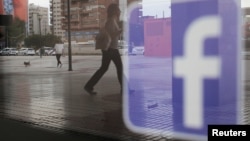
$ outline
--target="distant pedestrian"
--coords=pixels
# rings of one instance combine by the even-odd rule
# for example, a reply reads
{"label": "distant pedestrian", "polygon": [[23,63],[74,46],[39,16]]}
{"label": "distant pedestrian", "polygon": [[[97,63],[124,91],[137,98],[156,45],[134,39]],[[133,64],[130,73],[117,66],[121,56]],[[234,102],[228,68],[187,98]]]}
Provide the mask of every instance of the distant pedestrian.
{"label": "distant pedestrian", "polygon": [[122,32],[122,31],[118,25],[119,21],[120,13],[121,12],[118,6],[118,5],[113,3],[108,6],[107,13],[107,20],[105,24],[105,27],[111,38],[111,42],[109,48],[106,50],[102,50],[102,62],[100,67],[94,74],[86,84],[84,87],[85,90],[90,94],[96,94],[95,90],[94,92],[94,87],[105,73],[108,69],[111,61],[113,61],[115,65],[117,72],[118,79],[122,90],[122,81],[123,67],[121,57],[118,48],[118,41],[119,37]]}
{"label": "distant pedestrian", "polygon": [[62,63],[60,59],[63,54],[64,56],[64,48],[63,44],[56,44],[54,49],[55,51],[57,62],[57,67],[61,67],[60,68],[62,67]]}

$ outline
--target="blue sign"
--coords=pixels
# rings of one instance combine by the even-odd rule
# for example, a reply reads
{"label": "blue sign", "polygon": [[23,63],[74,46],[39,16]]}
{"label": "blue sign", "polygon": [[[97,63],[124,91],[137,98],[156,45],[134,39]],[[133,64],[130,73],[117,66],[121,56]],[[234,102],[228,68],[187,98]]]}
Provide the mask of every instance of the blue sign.
{"label": "blue sign", "polygon": [[[241,61],[239,39],[239,2],[236,0],[172,0],[171,9],[171,39],[172,56],[149,56],[158,53],[157,48],[168,47],[169,43],[164,42],[160,43],[159,39],[166,36],[169,31],[156,33],[156,31],[168,30],[167,24],[164,24],[164,19],[155,19],[155,21],[144,19],[143,23],[144,27],[144,38],[143,45],[146,53],[142,56],[128,56],[126,69],[128,69],[124,92],[124,117],[127,127],[133,131],[143,133],[157,133],[161,135],[166,135],[169,133],[175,137],[196,140],[206,140],[207,134],[207,126],[210,124],[241,124],[240,99],[242,95],[240,91],[241,82],[240,77],[240,63]],[[152,22],[156,25],[153,30],[146,30]],[[130,23],[134,23],[135,15],[131,15]],[[128,35],[132,35],[133,31],[129,30]],[[149,33],[152,31],[154,34]]]}
{"label": "blue sign", "polygon": [[240,80],[239,53],[240,48],[238,40],[239,39],[238,22],[238,6],[236,0],[228,0],[224,1],[218,0],[199,0],[191,2],[173,4],[172,9],[173,53],[173,102],[174,112],[173,119],[174,131],[177,133],[182,133],[191,135],[206,136],[207,134],[207,124],[235,124],[240,123],[239,104],[239,98],[240,94],[239,87]]}

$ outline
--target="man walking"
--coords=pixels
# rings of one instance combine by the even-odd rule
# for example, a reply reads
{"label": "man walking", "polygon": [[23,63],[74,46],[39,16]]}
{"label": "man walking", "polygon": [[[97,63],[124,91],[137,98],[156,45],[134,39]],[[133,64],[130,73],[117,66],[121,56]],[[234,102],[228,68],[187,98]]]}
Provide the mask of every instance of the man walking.
{"label": "man walking", "polygon": [[61,58],[61,57],[64,53],[64,48],[63,44],[56,44],[55,47],[55,51],[57,62],[57,67],[61,66],[60,67],[61,69],[62,65],[60,58]]}

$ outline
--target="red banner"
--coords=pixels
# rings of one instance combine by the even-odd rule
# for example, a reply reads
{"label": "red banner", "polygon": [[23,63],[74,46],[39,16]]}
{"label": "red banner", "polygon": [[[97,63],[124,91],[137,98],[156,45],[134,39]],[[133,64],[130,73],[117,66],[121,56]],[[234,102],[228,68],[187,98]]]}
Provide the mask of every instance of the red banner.
{"label": "red banner", "polygon": [[28,0],[0,0],[0,14],[5,15],[13,15],[14,18],[18,18],[23,21],[27,21],[28,9]]}

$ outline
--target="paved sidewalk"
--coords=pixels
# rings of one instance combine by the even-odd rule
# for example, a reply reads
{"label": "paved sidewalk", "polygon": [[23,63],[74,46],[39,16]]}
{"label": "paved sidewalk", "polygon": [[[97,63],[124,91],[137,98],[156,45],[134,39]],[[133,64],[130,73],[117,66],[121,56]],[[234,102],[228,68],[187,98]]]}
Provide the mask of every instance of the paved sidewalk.
{"label": "paved sidewalk", "polygon": [[15,121],[15,119],[0,118],[0,136],[1,140],[6,141],[57,141],[117,141],[117,139],[113,139],[109,137],[99,136],[97,136],[92,134],[82,133],[62,130],[58,130],[51,128],[41,128],[40,126],[36,126],[23,122],[19,121]]}
{"label": "paved sidewalk", "polygon": [[[29,133],[42,140],[54,139],[77,140],[113,140],[136,141],[165,141],[174,140],[169,136],[159,136],[136,134],[127,129],[123,121],[122,112],[122,96],[120,93],[120,87],[116,75],[116,71],[112,62],[110,68],[95,88],[98,93],[97,95],[89,95],[83,90],[83,86],[90,77],[98,68],[100,64],[101,56],[72,56],[73,67],[73,71],[68,71],[68,57],[62,57],[63,67],[58,69],[56,66],[56,60],[54,56],[45,56],[41,58],[38,56],[0,56],[0,62],[0,124],[5,123],[6,127],[10,124],[12,128],[7,128],[7,130],[0,128],[0,137],[11,137],[11,132]],[[246,108],[245,112],[248,117],[249,111],[249,97],[246,97]],[[31,61],[31,66],[25,67],[23,61]],[[24,130],[14,130],[20,127]],[[250,79],[245,79],[246,83]],[[20,134],[20,138],[24,137]],[[249,120],[246,121],[249,125]]]}
{"label": "paved sidewalk", "polygon": [[[73,67],[73,71],[68,71],[68,57],[62,57],[63,67],[58,69],[56,66],[56,60],[54,56],[44,56],[42,59],[38,56],[2,56],[0,59],[0,69],[1,75],[0,88],[1,92],[0,99],[0,116],[6,119],[12,119],[30,125],[41,128],[80,133],[82,133],[119,140],[167,140],[167,137],[156,137],[149,135],[142,135],[133,133],[127,129],[123,122],[122,113],[122,96],[120,93],[120,87],[116,75],[116,71],[113,62],[110,66],[110,68],[95,88],[98,94],[93,96],[88,95],[83,89],[83,87],[86,82],[94,72],[99,67],[101,56],[72,56]],[[24,61],[30,61],[32,65],[25,67],[23,64]]]}

